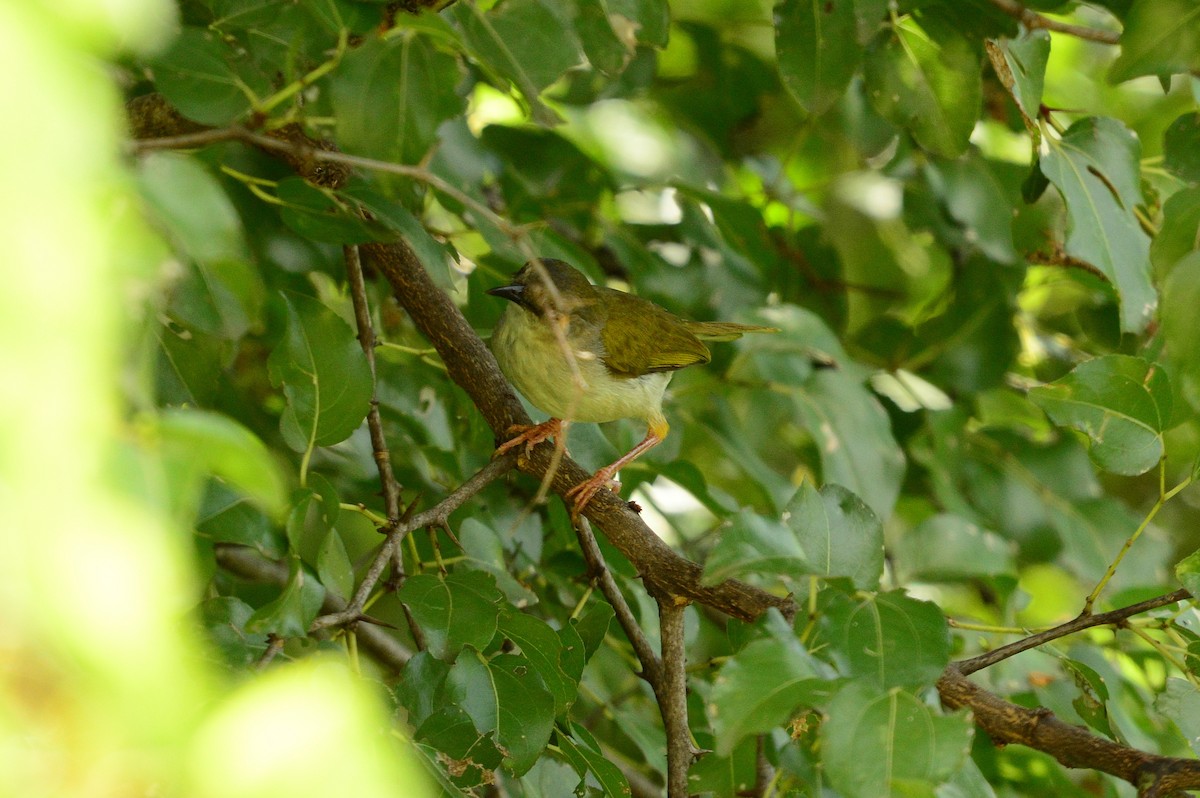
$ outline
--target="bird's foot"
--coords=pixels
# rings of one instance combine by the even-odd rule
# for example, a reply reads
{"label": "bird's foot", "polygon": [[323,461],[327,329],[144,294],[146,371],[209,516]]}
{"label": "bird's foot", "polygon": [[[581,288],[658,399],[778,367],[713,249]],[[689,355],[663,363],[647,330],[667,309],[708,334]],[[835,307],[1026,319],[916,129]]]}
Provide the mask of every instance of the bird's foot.
{"label": "bird's foot", "polygon": [[524,444],[524,452],[527,457],[535,446],[549,439],[556,438],[561,434],[562,426],[561,419],[552,418],[544,422],[534,425],[512,425],[507,431],[508,435],[514,435],[498,447],[495,452],[495,456],[500,456],[517,447]]}
{"label": "bird's foot", "polygon": [[571,515],[572,519],[577,519],[585,507],[597,493],[606,488],[618,494],[622,485],[611,477],[614,472],[608,468],[603,468],[590,478],[576,485],[564,494],[564,499],[573,500]]}

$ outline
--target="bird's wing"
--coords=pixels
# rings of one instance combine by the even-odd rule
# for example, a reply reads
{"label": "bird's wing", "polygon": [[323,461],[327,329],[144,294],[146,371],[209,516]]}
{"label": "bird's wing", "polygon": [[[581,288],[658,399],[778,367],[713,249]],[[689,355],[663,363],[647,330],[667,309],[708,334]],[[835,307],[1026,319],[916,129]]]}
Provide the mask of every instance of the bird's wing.
{"label": "bird's wing", "polygon": [[781,332],[778,328],[729,322],[705,322],[688,320],[684,322],[688,330],[699,339],[719,342],[735,340],[745,333],[772,333]]}
{"label": "bird's wing", "polygon": [[617,375],[633,377],[649,373],[676,370],[687,366],[709,362],[711,356],[704,344],[689,330],[684,322],[650,301],[626,294],[619,300],[624,304],[620,313],[609,312],[601,334],[605,352],[603,360],[608,369]]}

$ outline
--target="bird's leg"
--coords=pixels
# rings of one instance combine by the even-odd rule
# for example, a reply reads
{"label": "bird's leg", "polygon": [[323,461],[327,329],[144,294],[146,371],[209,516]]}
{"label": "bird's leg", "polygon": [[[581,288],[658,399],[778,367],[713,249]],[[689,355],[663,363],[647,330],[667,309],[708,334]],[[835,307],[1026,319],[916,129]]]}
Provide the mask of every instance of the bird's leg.
{"label": "bird's leg", "polygon": [[499,446],[495,452],[495,456],[501,455],[524,443],[526,457],[530,454],[534,446],[550,438],[557,438],[562,432],[562,421],[557,418],[551,418],[546,421],[535,425],[514,425],[508,428],[507,433],[514,436]]}
{"label": "bird's leg", "polygon": [[615,491],[619,490],[619,483],[613,482],[613,477],[618,471],[651,448],[662,442],[668,433],[669,427],[665,419],[661,418],[651,420],[645,438],[630,451],[613,463],[600,469],[589,479],[576,485],[564,494],[564,498],[575,499],[571,517],[576,518],[597,492],[606,487],[610,487]]}

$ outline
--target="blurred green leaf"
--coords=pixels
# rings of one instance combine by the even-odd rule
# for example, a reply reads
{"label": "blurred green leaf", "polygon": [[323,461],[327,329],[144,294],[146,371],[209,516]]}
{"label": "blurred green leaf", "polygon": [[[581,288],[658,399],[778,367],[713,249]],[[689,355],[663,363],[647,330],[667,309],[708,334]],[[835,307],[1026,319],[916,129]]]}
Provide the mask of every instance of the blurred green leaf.
{"label": "blurred green leaf", "polygon": [[1002,38],[996,42],[1003,56],[1012,78],[1013,84],[1009,89],[1029,129],[1036,132],[1042,101],[1046,67],[1050,52],[1051,41],[1049,32],[1043,29],[1025,30],[1015,39]]}
{"label": "blurred green leaf", "polygon": [[574,736],[566,734],[561,728],[556,731],[556,741],[563,754],[578,774],[581,780],[576,790],[583,790],[589,773],[600,786],[603,795],[610,796],[630,795],[630,788],[627,780],[615,763],[606,757],[595,738],[583,726],[572,722],[571,727]]}
{"label": "blurred green leaf", "polygon": [[612,5],[604,0],[576,0],[577,14],[575,21],[575,29],[587,58],[595,68],[608,75],[618,75],[634,56],[635,43],[624,19],[620,19],[614,28],[614,19],[610,13]]}
{"label": "blurred green leaf", "polygon": [[438,127],[444,121],[462,112],[464,102],[455,89],[462,75],[455,57],[438,49],[431,38],[408,29],[402,35],[385,38],[370,38],[348,53],[330,79],[333,107],[338,118],[337,141],[348,152],[380,160],[414,164],[422,159],[436,140]]}
{"label": "blurred green leaf", "polygon": [[441,659],[452,661],[466,645],[483,650],[492,639],[497,631],[502,597],[490,575],[479,572],[463,571],[446,575],[418,574],[409,577],[398,592],[398,598],[407,605],[425,633],[430,651]]}
{"label": "blurred green leaf", "polygon": [[1046,412],[1057,425],[1071,427],[1085,434],[1090,442],[1089,453],[1096,464],[1110,472],[1127,475],[1143,473],[1156,465],[1164,454],[1163,432],[1171,423],[1171,388],[1166,372],[1159,366],[1140,359],[1122,355],[1110,355],[1082,363],[1069,374],[1053,383],[1030,390],[1030,398]]}
{"label": "blurred green leaf", "polygon": [[1195,312],[1200,306],[1200,252],[1192,252],[1177,263],[1167,277],[1162,289],[1161,321],[1163,333],[1171,342],[1169,350],[1165,353],[1167,361],[1172,367],[1172,374],[1178,375],[1179,389],[1194,411],[1200,412],[1200,313]]}
{"label": "blurred green leaf", "polygon": [[331,529],[326,536],[317,557],[317,572],[322,584],[334,595],[348,601],[354,591],[355,582],[353,568],[340,535],[336,529]]}
{"label": "blurred green leaf", "polygon": [[775,7],[776,56],[783,84],[806,112],[819,115],[836,103],[846,89],[862,58],[863,49],[855,35],[858,22],[856,2],[852,0],[834,0],[827,2],[808,0],[782,0]]}
{"label": "blurred green leaf", "polygon": [[[1161,228],[1151,243],[1150,254],[1155,276],[1160,280],[1168,276],[1173,266],[1186,255],[1200,248],[1200,188],[1188,188],[1179,191],[1169,197],[1163,207],[1163,218]],[[1171,295],[1164,291],[1162,303],[1164,307],[1171,300]]]}
{"label": "blurred green leaf", "polygon": [[950,640],[946,620],[936,604],[914,599],[900,592],[891,592],[854,599],[841,595],[831,596],[823,614],[825,634],[838,658],[844,659],[848,673],[862,681],[885,689],[896,687],[916,688],[934,683],[949,660]]}
{"label": "blurred green leaf", "polygon": [[836,369],[818,370],[803,391],[797,392],[794,398],[796,408],[805,425],[817,441],[821,455],[823,482],[841,484],[861,498],[880,519],[889,518],[899,492],[905,469],[905,458],[892,433],[887,415],[876,399],[859,383]]}
{"label": "blurred green leaf", "polygon": [[567,70],[580,64],[583,57],[575,33],[560,16],[566,10],[541,0],[510,0],[486,12],[473,4],[455,4],[453,11],[468,45],[475,56],[497,74],[511,81],[528,103],[535,119],[544,126],[558,123],[557,115],[540,100],[540,92],[556,80]]}
{"label": "blurred green leaf", "polygon": [[[1164,133],[1163,148],[1164,166],[1169,172],[1182,180],[1191,183],[1200,182],[1200,117],[1200,113],[1191,112],[1182,115],[1175,119]],[[1196,33],[1200,38],[1200,22]]]}
{"label": "blurred green leaf", "polygon": [[279,423],[285,440],[296,451],[304,451],[310,446],[328,446],[344,440],[361,424],[367,413],[373,389],[371,372],[353,331],[341,318],[311,297],[287,292],[283,297],[287,307],[287,328],[283,338],[271,353],[268,363],[272,385],[282,388],[288,405]]}
{"label": "blurred green leaf", "polygon": [[868,590],[877,589],[883,568],[883,530],[878,518],[858,497],[840,485],[827,484],[818,491],[810,482],[804,482],[785,508],[783,519],[806,554],[802,572],[825,577],[849,577],[856,587]]}
{"label": "blurred green leaf", "polygon": [[908,532],[898,541],[895,554],[898,566],[906,581],[957,581],[981,578],[1004,577],[1016,578],[1017,574],[1013,546],[996,534],[960,517],[949,514],[939,514],[925,520]]}
{"label": "blurred green leaf", "polygon": [[167,49],[150,63],[156,88],[186,117],[200,123],[217,126],[228,124],[245,114],[250,108],[254,92],[232,66],[233,53],[215,33],[186,25]]}
{"label": "blurred green leaf", "polygon": [[1194,753],[1200,753],[1200,692],[1194,684],[1183,679],[1171,677],[1167,679],[1164,691],[1155,699],[1155,708],[1169,719],[1174,722]]}
{"label": "blurred green leaf", "polygon": [[498,747],[504,754],[504,765],[518,776],[528,771],[549,741],[554,719],[554,698],[546,689],[537,671],[525,658],[504,653],[488,660],[477,652],[466,649],[451,668],[446,684],[446,697],[465,710],[481,733],[492,734]]}
{"label": "blurred green leaf", "polygon": [[164,411],[157,419],[156,426],[163,445],[191,463],[197,477],[215,474],[256,503],[266,512],[277,517],[282,514],[286,500],[285,484],[278,467],[270,452],[260,439],[244,426],[223,415],[199,410],[179,409]]}
{"label": "blurred green leaf", "polygon": [[762,516],[748,510],[743,510],[730,519],[729,526],[720,533],[717,543],[706,557],[702,581],[710,585],[752,573],[782,575],[804,573],[808,570],[807,560],[795,534],[780,522]]}
{"label": "blurred green leaf", "polygon": [[876,798],[882,795],[908,795],[931,794],[933,788],[961,767],[970,747],[972,736],[972,725],[968,714],[940,715],[913,695],[898,689],[885,691],[865,683],[855,682],[842,688],[829,706],[829,718],[822,726],[824,759],[832,785],[848,798]]}
{"label": "blurred green leaf", "polygon": [[864,60],[868,97],[878,112],[893,123],[910,131],[923,148],[948,158],[955,158],[965,151],[978,114],[982,95],[979,52],[963,36],[931,15],[918,19],[904,16],[894,27],[892,33],[869,47]]}
{"label": "blurred green leaf", "polygon": [[1135,0],[1126,16],[1120,43],[1122,51],[1108,73],[1109,82],[1117,83],[1145,75],[1161,76],[1200,69],[1200,7],[1187,0]]}
{"label": "blurred green leaf", "polygon": [[246,631],[246,625],[253,614],[253,608],[238,598],[230,596],[217,596],[204,601],[200,606],[201,618],[208,635],[227,666],[240,670],[251,666],[260,658],[267,643],[265,634],[251,634]]}
{"label": "blurred green leaf", "polygon": [[1123,331],[1139,333],[1144,328],[1155,308],[1157,298],[1150,280],[1148,257],[1149,239],[1140,227],[1134,209],[1142,203],[1139,172],[1140,145],[1135,135],[1114,118],[1088,117],[1073,124],[1061,138],[1048,138],[1049,150],[1041,159],[1041,168],[1046,177],[1058,188],[1067,204],[1068,218],[1065,248],[1067,253],[1091,264],[1114,286],[1121,304],[1121,326]]}

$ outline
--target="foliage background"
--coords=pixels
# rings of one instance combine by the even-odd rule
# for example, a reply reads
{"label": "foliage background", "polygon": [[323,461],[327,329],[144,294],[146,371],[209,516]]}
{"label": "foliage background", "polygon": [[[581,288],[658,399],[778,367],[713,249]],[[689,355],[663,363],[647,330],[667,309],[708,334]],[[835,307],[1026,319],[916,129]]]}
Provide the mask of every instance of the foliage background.
{"label": "foliage background", "polygon": [[[689,768],[691,792],[773,794],[1122,795],[1135,789],[1105,773],[1065,770],[1045,750],[994,747],[963,712],[943,711],[934,685],[949,664],[1088,611],[1114,609],[1194,583],[1200,365],[1200,170],[1196,163],[1200,16],[1190,2],[781,2],[460,2],[433,14],[350,0],[4,5],[6,106],[25,109],[5,133],[5,298],[4,472],[6,646],[4,778],[14,794],[102,794],[150,789],[207,794],[323,794],[353,776],[362,795],[433,791],[527,795],[656,793],[668,779],[660,704],[556,500],[537,504],[538,481],[514,474],[487,484],[404,540],[390,581],[369,573],[389,512],[365,419],[373,394],[403,502],[439,503],[489,462],[496,434],[391,294],[387,265],[367,257],[364,296],[378,344],[372,366],[359,347],[345,246],[405,241],[474,327],[486,334],[502,308],[485,293],[531,256],[557,257],[691,317],[767,322],[783,333],[716,347],[712,365],[679,373],[671,387],[672,437],[621,474],[651,529],[704,568],[705,585],[736,577],[798,604],[793,620],[771,610],[750,623],[698,604],[685,611],[689,728],[704,756]],[[1039,706],[1118,744],[1161,756],[1190,756],[1195,739],[1197,616],[1188,602],[1064,638],[985,668],[974,681],[1020,706]],[[657,648],[659,611],[633,564],[600,537],[607,564],[645,637]],[[571,455],[593,469],[630,447],[643,431],[625,423],[571,428]],[[365,583],[373,626],[323,623]],[[367,162],[325,162],[306,149],[302,134]],[[122,145],[122,102],[141,145]]]}

